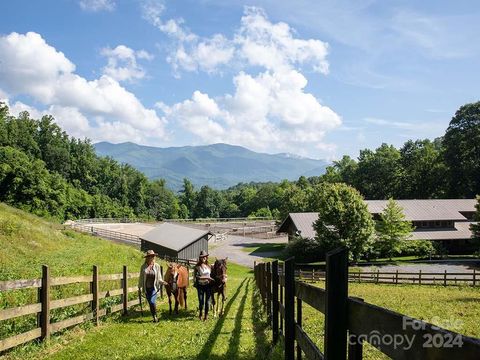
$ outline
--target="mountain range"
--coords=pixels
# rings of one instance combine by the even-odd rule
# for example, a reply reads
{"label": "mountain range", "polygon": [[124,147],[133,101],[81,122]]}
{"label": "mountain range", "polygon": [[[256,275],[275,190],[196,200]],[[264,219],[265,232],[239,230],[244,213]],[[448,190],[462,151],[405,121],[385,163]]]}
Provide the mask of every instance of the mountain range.
{"label": "mountain range", "polygon": [[122,163],[126,163],[141,171],[150,179],[165,179],[169,188],[178,191],[182,186],[184,177],[190,179],[195,186],[207,185],[216,189],[224,189],[239,183],[260,182],[278,182],[284,179],[295,180],[302,176],[317,176],[323,174],[328,163],[322,160],[311,159],[285,153],[277,154],[258,153],[242,147],[220,143],[211,145],[199,146],[170,147],[166,148],[144,146],[129,142],[114,144],[107,142],[94,143],[97,154],[101,156],[109,156]]}

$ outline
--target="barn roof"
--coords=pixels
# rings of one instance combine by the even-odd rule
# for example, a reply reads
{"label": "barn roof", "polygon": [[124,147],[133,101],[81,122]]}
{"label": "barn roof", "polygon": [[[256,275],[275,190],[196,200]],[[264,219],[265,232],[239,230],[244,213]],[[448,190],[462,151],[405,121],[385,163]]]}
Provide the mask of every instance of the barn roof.
{"label": "barn roof", "polygon": [[[425,229],[417,228],[412,234],[411,239],[440,240],[461,239],[469,239],[472,235],[469,225],[473,224],[461,213],[470,212],[475,212],[476,199],[438,199],[433,200],[395,200],[403,209],[407,221],[436,221],[447,220],[454,221],[454,228],[450,229]],[[278,232],[287,232],[289,224],[293,222],[294,227],[301,232],[301,236],[305,238],[314,238],[316,234],[313,228],[313,224],[318,218],[318,213],[311,212],[309,213],[290,213],[280,226]],[[365,200],[370,213],[375,214],[381,213],[386,206],[388,200]]]}
{"label": "barn roof", "polygon": [[301,236],[305,238],[309,238],[313,239],[316,235],[315,231],[313,227],[314,222],[318,219],[318,213],[314,212],[310,212],[306,213],[289,213],[288,217],[283,221],[279,228],[277,232],[287,232],[288,224],[292,221],[297,230],[301,232]]}
{"label": "barn roof", "polygon": [[201,230],[183,226],[170,223],[163,223],[141,236],[140,239],[177,251],[181,250],[208,234],[213,234],[209,231]]}
{"label": "barn roof", "polygon": [[428,229],[430,230],[416,229],[412,234],[411,240],[457,240],[468,239],[472,238],[472,232],[469,227],[476,222],[454,222],[455,229]]}
{"label": "barn roof", "polygon": [[[395,200],[399,206],[403,208],[406,220],[411,221],[439,221],[443,220],[462,221],[467,220],[461,212],[475,212],[476,199],[432,199],[430,200]],[[388,200],[365,200],[370,213],[375,214],[381,213],[387,205]]]}

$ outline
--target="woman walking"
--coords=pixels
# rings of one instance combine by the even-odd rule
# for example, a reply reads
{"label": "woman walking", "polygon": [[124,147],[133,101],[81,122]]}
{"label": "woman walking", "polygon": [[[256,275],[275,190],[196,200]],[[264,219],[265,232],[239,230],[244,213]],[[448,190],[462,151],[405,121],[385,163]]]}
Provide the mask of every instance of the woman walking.
{"label": "woman walking", "polygon": [[161,272],[159,264],[155,262],[155,256],[159,255],[152,250],[148,250],[144,256],[145,260],[141,267],[139,277],[139,282],[138,286],[145,296],[150,307],[150,310],[153,318],[153,322],[158,322],[157,314],[156,309],[156,301],[157,295],[161,285],[165,285],[166,283],[161,277]]}
{"label": "woman walking", "polygon": [[203,321],[207,320],[208,316],[210,294],[211,294],[210,286],[210,282],[214,280],[211,277],[211,268],[208,262],[208,253],[202,250],[200,253],[199,258],[194,270],[195,282],[198,294],[199,306],[199,319],[202,320],[202,312],[204,312]]}

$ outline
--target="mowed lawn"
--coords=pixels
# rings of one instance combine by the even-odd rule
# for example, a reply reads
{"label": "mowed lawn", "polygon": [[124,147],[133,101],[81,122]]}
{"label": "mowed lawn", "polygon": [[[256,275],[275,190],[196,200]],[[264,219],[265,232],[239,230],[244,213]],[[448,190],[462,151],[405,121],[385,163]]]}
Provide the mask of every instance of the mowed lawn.
{"label": "mowed lawn", "polygon": [[[370,284],[349,283],[349,296],[359,297],[370,303],[383,307],[414,318],[420,319],[441,327],[472,337],[480,338],[480,288],[467,286],[452,286],[446,287],[438,286]],[[308,335],[312,338],[319,348],[323,350],[324,332],[324,315],[304,303],[303,310],[303,326]],[[366,343],[364,350],[364,359],[389,359],[384,354]],[[324,282],[314,284],[324,289]]]}
{"label": "mowed lawn", "polygon": [[73,331],[62,339],[57,339],[51,346],[35,349],[19,349],[7,357],[13,359],[36,359],[40,358],[51,359],[222,359],[268,359],[269,343],[271,336],[266,324],[265,315],[259,302],[259,297],[255,295],[253,277],[249,269],[233,264],[228,265],[228,294],[224,316],[213,319],[213,313],[207,321],[203,322],[198,319],[196,309],[198,304],[196,290],[192,286],[188,292],[188,310],[181,309],[179,315],[169,314],[166,298],[158,302],[160,323],[152,323],[147,304],[143,304],[143,316],[139,308],[131,311],[127,317],[117,316],[104,321],[99,328],[89,327],[88,331]]}

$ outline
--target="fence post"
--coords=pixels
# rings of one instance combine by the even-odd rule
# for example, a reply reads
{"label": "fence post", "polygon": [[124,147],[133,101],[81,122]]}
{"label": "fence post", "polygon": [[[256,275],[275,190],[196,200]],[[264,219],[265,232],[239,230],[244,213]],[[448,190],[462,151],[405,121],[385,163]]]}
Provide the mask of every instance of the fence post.
{"label": "fence post", "polygon": [[279,330],[279,305],[278,300],[279,302],[278,293],[279,280],[278,269],[278,260],[275,260],[272,264],[272,303],[273,301],[272,308],[272,327],[273,343],[276,344],[278,340]]}
{"label": "fence post", "polygon": [[93,267],[93,274],[91,286],[91,290],[93,298],[92,301],[92,310],[94,318],[93,317],[96,326],[100,325],[99,324],[99,298],[98,294],[99,290],[98,277],[98,268],[95,264]]}
{"label": "fence post", "polygon": [[379,270],[377,270],[377,274],[376,281],[377,285],[379,282]]}
{"label": "fence post", "polygon": [[398,284],[398,268],[396,271],[395,280],[395,284]]}
{"label": "fence post", "polygon": [[[284,285],[283,287],[280,283],[280,297],[279,299],[281,304],[284,305]],[[284,336],[284,318],[282,314],[280,314],[280,331]],[[281,274],[284,276],[284,265],[283,265]]]}
{"label": "fence post", "polygon": [[[349,339],[354,342],[349,342],[348,347],[348,360],[362,360],[363,358],[363,345],[361,337],[359,340],[358,334],[350,333],[349,335]],[[361,298],[354,298],[357,300],[362,302],[365,301]]]}
{"label": "fence post", "polygon": [[272,314],[272,298],[271,275],[271,264],[269,261],[266,265],[266,285],[267,309],[267,316],[268,322],[271,322]]}
{"label": "fence post", "polygon": [[[299,298],[297,298],[297,323],[301,328],[302,326],[302,300]],[[300,346],[297,341],[297,348],[296,346],[297,354],[297,360],[301,360],[302,358],[302,350]]]}
{"label": "fence post", "polygon": [[342,247],[327,253],[326,262],[326,283],[325,326],[325,343],[324,347],[325,351],[325,359],[330,360],[341,360],[346,359],[347,341],[347,308],[348,286],[348,252],[346,248]]}
{"label": "fence post", "polygon": [[295,310],[295,290],[294,267],[294,259],[293,257],[285,261],[284,265],[285,287],[285,360],[294,360],[295,350],[295,320],[294,316]]}
{"label": "fence post", "polygon": [[419,270],[419,285],[421,285],[422,281],[422,270]]}
{"label": "fence post", "polygon": [[123,315],[126,315],[128,311],[128,274],[127,267],[125,264],[123,267]]}
{"label": "fence post", "polygon": [[50,335],[50,274],[48,265],[42,265],[42,276],[41,299],[41,316],[40,320],[41,326],[41,339],[45,341],[49,339]]}
{"label": "fence post", "polygon": [[447,284],[447,270],[445,270],[444,273],[444,286],[448,285]]}
{"label": "fence post", "polygon": [[476,269],[473,269],[473,285],[475,288],[476,284]]}

